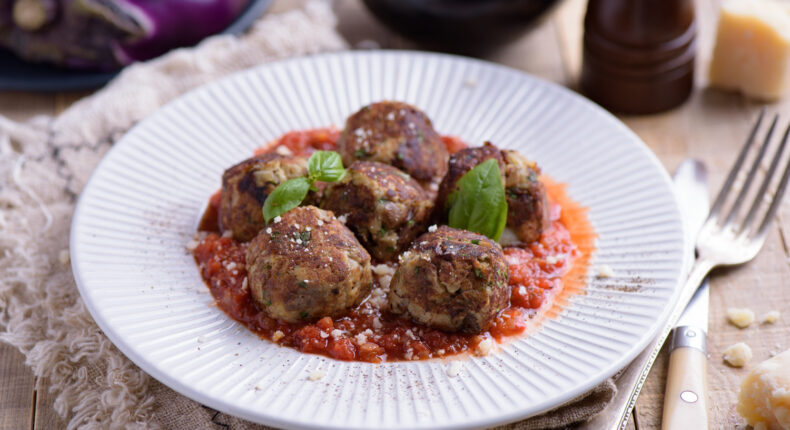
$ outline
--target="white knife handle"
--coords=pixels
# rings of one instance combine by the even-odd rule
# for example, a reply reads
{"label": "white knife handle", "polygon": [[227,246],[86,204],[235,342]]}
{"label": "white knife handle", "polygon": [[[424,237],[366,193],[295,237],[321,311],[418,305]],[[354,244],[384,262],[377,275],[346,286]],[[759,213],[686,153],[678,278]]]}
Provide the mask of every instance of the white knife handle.
{"label": "white knife handle", "polygon": [[705,350],[705,332],[697,328],[684,326],[675,328],[670,345],[670,360],[665,393],[662,429],[666,430],[685,429],[708,429],[707,384],[707,358]]}

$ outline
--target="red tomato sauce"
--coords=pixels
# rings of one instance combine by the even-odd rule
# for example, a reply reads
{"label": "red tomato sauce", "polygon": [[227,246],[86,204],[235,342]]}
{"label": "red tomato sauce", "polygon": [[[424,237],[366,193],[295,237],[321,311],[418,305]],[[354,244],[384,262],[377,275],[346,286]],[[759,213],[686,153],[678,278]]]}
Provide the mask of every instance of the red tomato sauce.
{"label": "red tomato sauce", "polygon": [[[194,250],[194,256],[202,276],[221,310],[263,338],[303,352],[325,355],[339,360],[372,362],[429,359],[467,352],[487,352],[481,342],[491,338],[503,343],[508,337],[521,335],[546,314],[554,298],[561,299],[564,294],[581,292],[582,276],[586,272],[594,234],[586,216],[585,210],[570,200],[561,186],[543,177],[551,202],[552,227],[537,241],[525,247],[507,247],[504,252],[509,266],[510,306],[502,311],[488,331],[478,335],[448,333],[422,326],[404,318],[378,308],[369,300],[339,319],[325,317],[316,322],[288,323],[271,318],[258,308],[249,292],[245,262],[246,244],[219,235],[216,225],[219,192],[212,196],[199,229],[209,232]],[[306,156],[316,150],[335,150],[339,132],[333,128],[291,132],[255,153],[272,152],[282,145],[295,154]],[[445,136],[443,140],[451,153],[467,146],[461,139]]]}

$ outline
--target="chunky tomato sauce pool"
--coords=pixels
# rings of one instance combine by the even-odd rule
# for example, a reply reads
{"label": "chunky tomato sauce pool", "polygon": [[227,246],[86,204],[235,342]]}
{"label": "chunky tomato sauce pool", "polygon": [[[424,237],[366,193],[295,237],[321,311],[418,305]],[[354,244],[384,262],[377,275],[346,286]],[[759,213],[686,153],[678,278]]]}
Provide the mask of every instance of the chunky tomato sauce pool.
{"label": "chunky tomato sauce pool", "polygon": [[[552,304],[567,295],[580,291],[589,262],[594,234],[583,209],[568,198],[562,186],[542,177],[547,187],[547,193],[551,201],[551,228],[544,232],[538,241],[523,247],[506,247],[504,251],[509,267],[510,306],[502,311],[488,331],[477,335],[450,333],[425,327],[390,313],[386,308],[386,287],[396,265],[374,265],[377,286],[366,301],[343,317],[334,319],[327,317],[311,323],[287,323],[269,317],[257,307],[250,294],[245,265],[246,244],[218,235],[217,220],[219,193],[212,196],[199,228],[205,235],[193,252],[202,276],[221,310],[263,338],[303,352],[325,355],[341,360],[374,362],[424,359],[448,356],[465,352],[488,354],[495,341],[502,342],[509,337],[523,334]],[[334,128],[291,132],[256,153],[275,151],[307,156],[316,150],[334,150],[340,133]],[[450,136],[442,138],[451,153],[467,146],[460,139]]]}

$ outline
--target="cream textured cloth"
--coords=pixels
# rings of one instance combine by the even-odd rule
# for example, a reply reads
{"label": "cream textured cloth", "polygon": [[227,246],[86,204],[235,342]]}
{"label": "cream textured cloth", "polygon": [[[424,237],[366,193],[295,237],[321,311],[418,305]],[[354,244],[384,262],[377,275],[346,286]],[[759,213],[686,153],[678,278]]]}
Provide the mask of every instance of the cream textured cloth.
{"label": "cream textured cloth", "polygon": [[[46,378],[56,398],[54,406],[67,428],[253,429],[262,427],[224,414],[220,414],[174,392],[140,370],[111,344],[93,321],[79,295],[72,276],[67,249],[72,212],[80,191],[103,154],[126,130],[165,103],[188,90],[229,73],[280,58],[346,48],[346,44],[335,30],[335,18],[327,2],[314,0],[301,9],[263,18],[244,37],[219,36],[208,39],[195,48],[177,50],[159,59],[129,67],[106,88],[77,103],[57,117],[39,117],[21,125],[0,117],[0,339],[20,349],[36,376]],[[609,381],[579,400],[548,415],[507,426],[520,429],[559,427],[581,420],[601,410],[614,395],[614,385]]]}

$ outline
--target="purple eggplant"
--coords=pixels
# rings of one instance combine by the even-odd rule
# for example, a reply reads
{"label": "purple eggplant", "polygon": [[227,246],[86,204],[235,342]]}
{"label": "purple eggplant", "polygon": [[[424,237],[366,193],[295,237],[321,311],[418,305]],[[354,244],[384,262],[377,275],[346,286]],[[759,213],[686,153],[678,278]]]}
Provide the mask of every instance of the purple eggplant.
{"label": "purple eggplant", "polygon": [[251,0],[0,0],[0,46],[9,49],[28,61],[52,63],[71,68],[106,70],[116,70],[132,62],[153,58],[177,47],[193,45],[208,36],[220,32],[230,25],[247,7]]}

